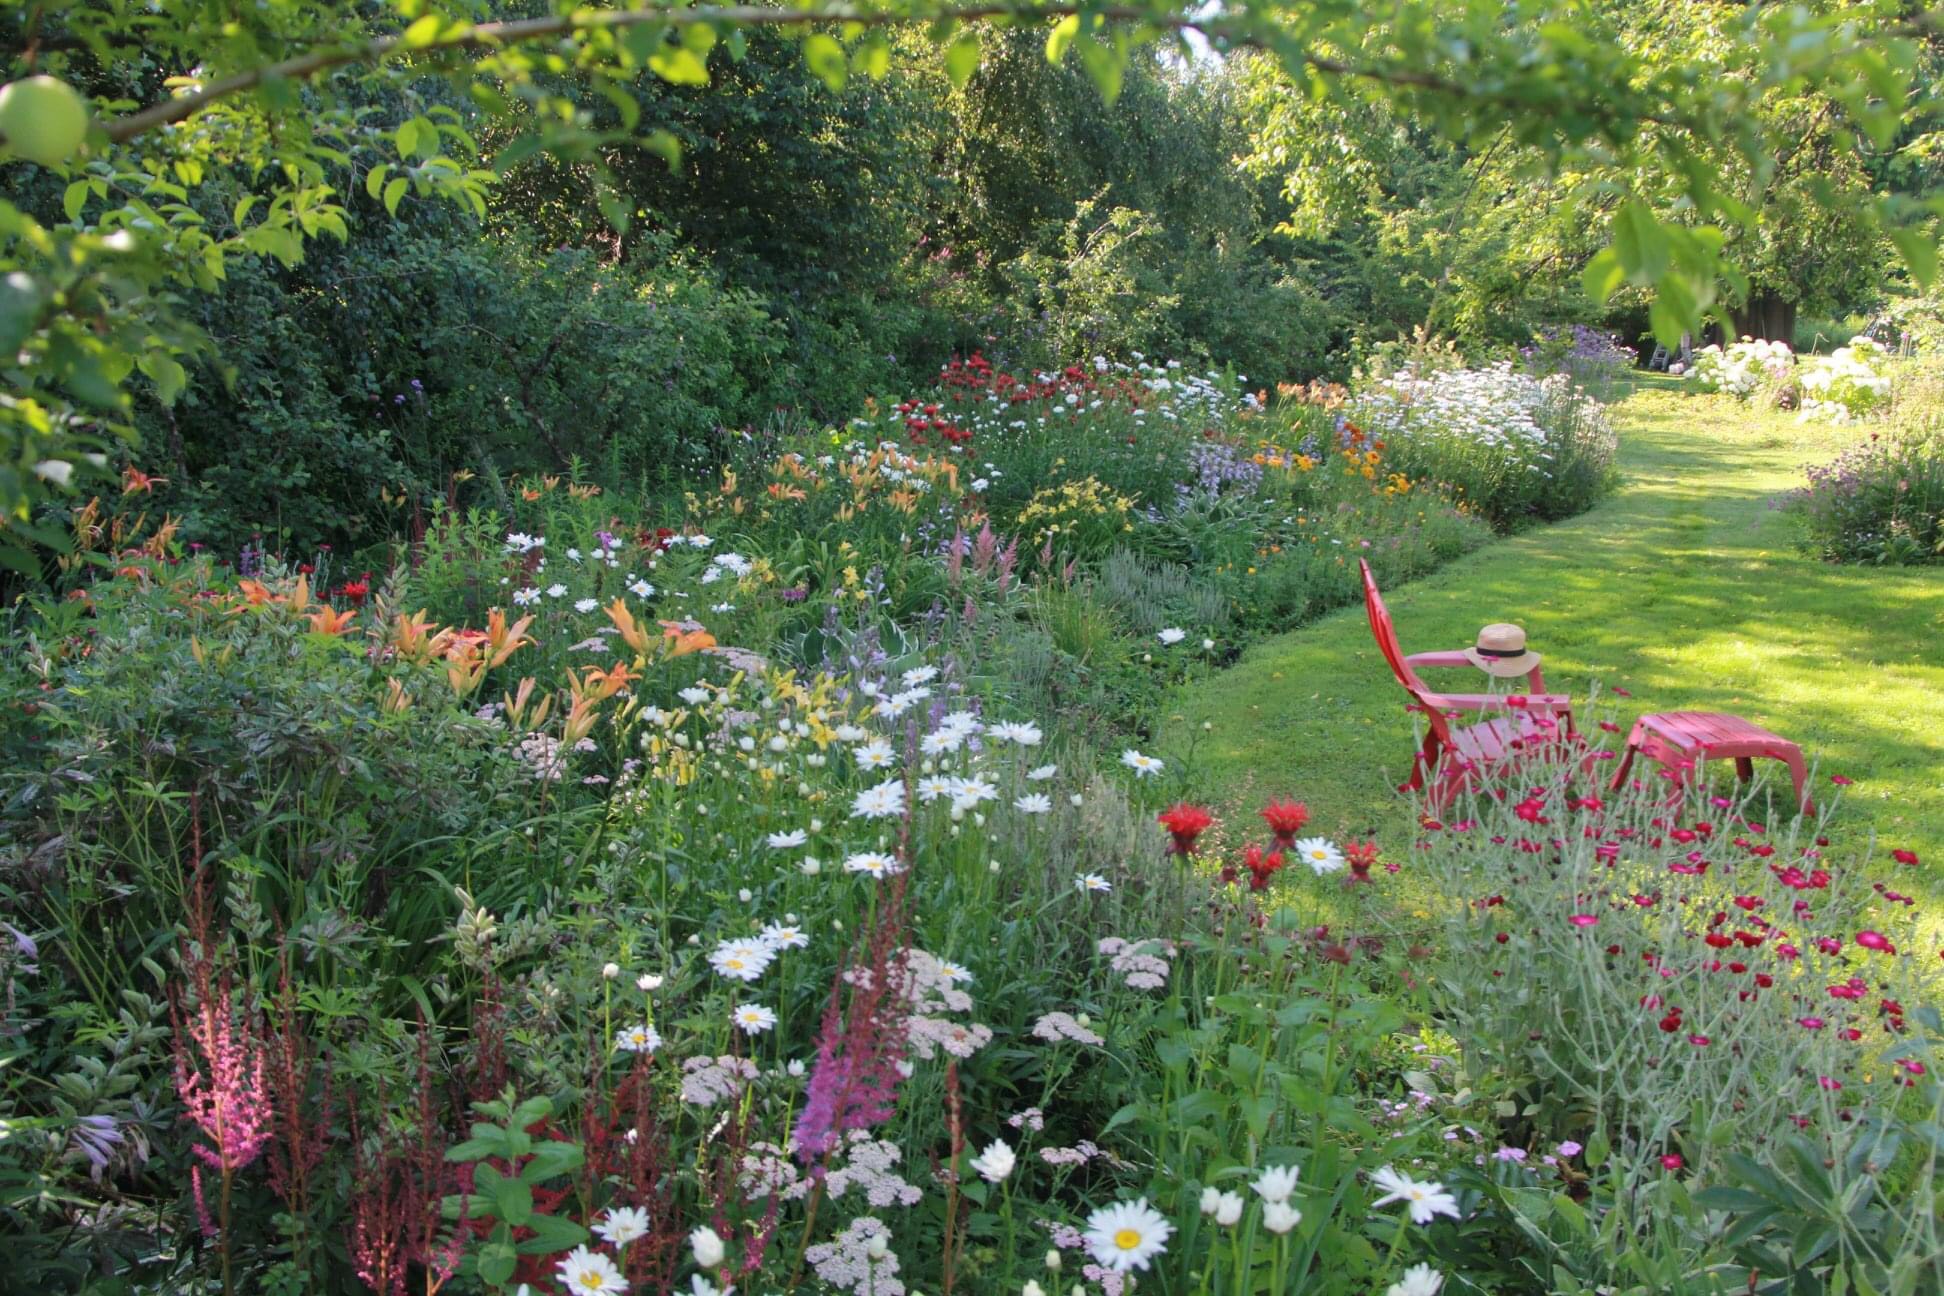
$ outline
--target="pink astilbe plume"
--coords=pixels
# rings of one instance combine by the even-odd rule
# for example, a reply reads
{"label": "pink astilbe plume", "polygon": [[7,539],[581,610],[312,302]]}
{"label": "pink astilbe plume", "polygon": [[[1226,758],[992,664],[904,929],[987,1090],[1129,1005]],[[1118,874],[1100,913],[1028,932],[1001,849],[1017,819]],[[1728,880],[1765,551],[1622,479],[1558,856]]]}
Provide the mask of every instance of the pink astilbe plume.
{"label": "pink astilbe plume", "polygon": [[[221,1231],[207,1208],[200,1171],[206,1166],[227,1177],[257,1160],[271,1137],[274,1107],[266,1077],[264,1049],[258,1037],[256,1008],[247,995],[237,994],[231,969],[220,962],[213,930],[208,880],[200,865],[200,836],[192,808],[192,842],[198,865],[187,900],[188,939],[182,944],[181,963],[190,984],[187,996],[179,985],[170,991],[176,1087],[187,1118],[209,1141],[192,1147],[199,1164],[192,1165],[192,1191],[204,1235],[215,1236]],[[225,1191],[221,1224],[227,1226],[227,1195]]]}
{"label": "pink astilbe plume", "polygon": [[856,955],[832,983],[804,1103],[793,1133],[797,1156],[807,1164],[828,1156],[848,1132],[869,1129],[889,1119],[895,1110],[907,1040],[908,1000],[903,981],[905,874],[900,873],[885,885],[873,926],[861,936]]}
{"label": "pink astilbe plume", "polygon": [[209,1142],[192,1147],[201,1164],[192,1166],[193,1193],[204,1234],[214,1236],[218,1230],[207,1209],[200,1173],[204,1165],[223,1174],[241,1169],[256,1161],[271,1137],[273,1108],[266,1079],[264,1054],[250,1024],[247,1004],[238,1011],[232,980],[226,972],[215,982],[214,991],[193,1008],[186,1027],[179,1015],[176,1024],[176,1089],[188,1119],[201,1130]]}

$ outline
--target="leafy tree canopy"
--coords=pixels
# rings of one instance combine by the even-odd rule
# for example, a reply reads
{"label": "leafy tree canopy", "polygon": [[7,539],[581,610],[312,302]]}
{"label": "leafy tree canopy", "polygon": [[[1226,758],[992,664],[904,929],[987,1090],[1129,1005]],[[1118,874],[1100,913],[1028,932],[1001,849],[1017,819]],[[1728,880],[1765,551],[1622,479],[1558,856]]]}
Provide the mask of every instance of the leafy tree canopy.
{"label": "leafy tree canopy", "polygon": [[[1253,48],[1275,79],[1262,154],[1314,172],[1331,140],[1308,129],[1318,121],[1434,139],[1464,158],[1501,158],[1525,175],[1598,196],[1606,243],[1585,260],[1583,285],[1599,301],[1626,287],[1651,296],[1654,331],[1670,339],[1749,296],[1753,276],[1800,251],[1762,233],[1765,203],[1811,240],[1832,222],[1893,244],[1920,283],[1935,275],[1937,200],[1921,187],[1876,184],[1890,154],[1927,159],[1934,99],[1923,75],[1937,20],[1906,3],[1699,5],[1483,0],[1273,0],[1215,5],[948,3],[926,0],[698,6],[489,5],[458,0],[266,0],[241,8],[185,0],[29,0],[0,19],[12,103],[0,102],[8,197],[0,202],[0,354],[7,358],[0,412],[0,560],[24,563],[38,501],[106,458],[136,394],[170,404],[189,381],[184,359],[208,347],[182,300],[219,284],[239,256],[298,263],[309,241],[347,235],[346,173],[389,211],[407,201],[446,200],[485,215],[490,187],[542,153],[574,169],[577,190],[623,238],[643,210],[616,172],[644,154],[673,169],[699,137],[646,82],[679,89],[737,77],[757,31],[777,32],[825,87],[881,79],[923,39],[938,49],[949,81],[963,90],[986,55],[1030,40],[1051,63],[1076,62],[1111,105],[1143,47],[1172,45],[1184,59]],[[1295,185],[1297,213],[1311,219],[1383,172],[1381,155],[1325,186]],[[77,139],[61,86],[83,95],[88,129]],[[757,237],[727,221],[724,238]]]}

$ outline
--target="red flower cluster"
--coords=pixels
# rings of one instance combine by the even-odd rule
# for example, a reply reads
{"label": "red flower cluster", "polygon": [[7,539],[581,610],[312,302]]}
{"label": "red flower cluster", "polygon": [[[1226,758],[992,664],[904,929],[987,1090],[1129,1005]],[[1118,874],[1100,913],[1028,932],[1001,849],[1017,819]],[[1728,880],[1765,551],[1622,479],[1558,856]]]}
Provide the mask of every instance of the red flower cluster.
{"label": "red flower cluster", "polygon": [[1309,820],[1309,812],[1303,803],[1286,799],[1273,799],[1262,809],[1261,816],[1272,832],[1276,847],[1285,850],[1292,848],[1296,837]]}
{"label": "red flower cluster", "polygon": [[1285,857],[1279,849],[1266,851],[1261,847],[1252,845],[1245,850],[1243,860],[1244,866],[1251,874],[1250,889],[1254,892],[1260,892],[1266,889],[1272,876],[1284,867]]}
{"label": "red flower cluster", "polygon": [[972,433],[955,422],[951,415],[935,403],[921,403],[916,400],[906,400],[893,408],[903,417],[909,438],[916,444],[927,444],[929,434],[936,432],[951,444],[962,444],[971,440]]}
{"label": "red flower cluster", "polygon": [[1157,819],[1172,836],[1169,854],[1188,855],[1194,851],[1197,838],[1214,823],[1213,816],[1205,808],[1182,802],[1157,815]]}

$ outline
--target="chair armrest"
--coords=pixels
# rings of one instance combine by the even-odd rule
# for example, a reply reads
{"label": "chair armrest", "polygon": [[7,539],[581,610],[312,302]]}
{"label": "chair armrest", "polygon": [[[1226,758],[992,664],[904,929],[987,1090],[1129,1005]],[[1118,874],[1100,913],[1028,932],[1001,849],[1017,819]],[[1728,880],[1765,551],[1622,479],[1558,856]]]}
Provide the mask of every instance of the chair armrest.
{"label": "chair armrest", "polygon": [[1571,714],[1570,696],[1550,694],[1426,694],[1419,695],[1419,706],[1449,711],[1525,710],[1548,713],[1564,712]]}
{"label": "chair armrest", "polygon": [[1413,668],[1424,667],[1436,668],[1455,667],[1469,667],[1474,665],[1460,650],[1425,652],[1405,656],[1405,663]]}
{"label": "chair armrest", "polygon": [[[1404,660],[1408,668],[1442,668],[1477,667],[1461,650],[1425,652],[1406,656]],[[1526,676],[1530,692],[1534,697],[1542,694],[1545,688],[1540,666],[1535,665]]]}

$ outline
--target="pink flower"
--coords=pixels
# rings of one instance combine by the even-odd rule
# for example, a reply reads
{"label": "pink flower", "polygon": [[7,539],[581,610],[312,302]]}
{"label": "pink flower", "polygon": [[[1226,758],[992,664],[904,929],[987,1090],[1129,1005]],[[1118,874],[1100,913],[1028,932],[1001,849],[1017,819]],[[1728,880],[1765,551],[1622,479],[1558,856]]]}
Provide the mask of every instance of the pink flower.
{"label": "pink flower", "polygon": [[1798,1019],[1798,1023],[1806,1029],[1819,1030],[1826,1026],[1824,1019],[1814,1016],[1806,1016]]}
{"label": "pink flower", "polygon": [[1589,914],[1573,914],[1567,920],[1571,925],[1581,928],[1586,928],[1596,925],[1600,919],[1595,915]]}
{"label": "pink flower", "polygon": [[1660,1160],[1664,1169],[1671,1172],[1678,1171],[1684,1166],[1684,1159],[1678,1154],[1671,1153],[1662,1156]]}
{"label": "pink flower", "polygon": [[1830,776],[1830,782],[1835,785],[1840,786],[1848,786],[1852,784],[1853,780],[1846,776],[1839,774],[1835,774]]}
{"label": "pink flower", "polygon": [[1895,946],[1884,936],[1878,932],[1866,929],[1858,932],[1855,939],[1857,944],[1867,949],[1879,952],[1895,954]]}

